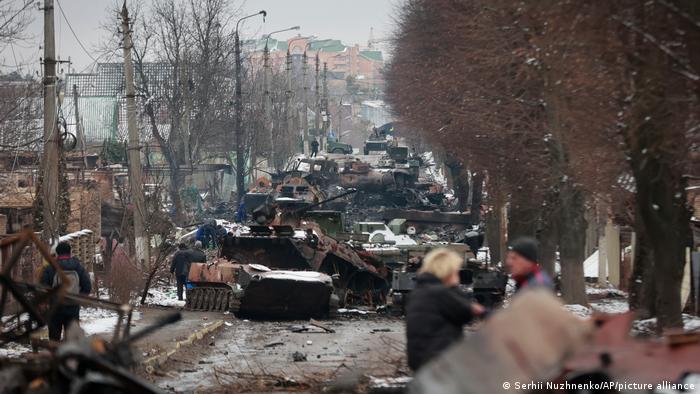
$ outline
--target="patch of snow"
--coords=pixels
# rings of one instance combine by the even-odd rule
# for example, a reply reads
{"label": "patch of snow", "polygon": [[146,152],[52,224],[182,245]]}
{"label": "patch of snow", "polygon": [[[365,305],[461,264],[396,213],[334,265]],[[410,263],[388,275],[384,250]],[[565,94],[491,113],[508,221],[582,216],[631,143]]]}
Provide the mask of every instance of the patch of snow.
{"label": "patch of snow", "polygon": [[351,309],[341,308],[337,310],[337,313],[342,314],[352,314],[365,315],[373,313],[377,313],[375,312],[356,309]]}
{"label": "patch of snow", "polygon": [[181,308],[185,306],[185,301],[179,301],[177,298],[177,293],[176,286],[163,286],[159,287],[154,287],[149,290],[144,304],[151,305],[170,307],[177,307]]}
{"label": "patch of snow", "polygon": [[604,299],[599,301],[591,302],[590,304],[593,311],[601,313],[610,314],[620,314],[625,313],[629,311],[629,307],[628,303],[626,299]]}
{"label": "patch of snow", "polygon": [[11,342],[6,344],[0,348],[0,358],[16,358],[20,357],[25,354],[32,352],[32,348],[27,345]]}
{"label": "patch of snow", "polygon": [[332,280],[329,276],[319,272],[311,271],[287,271],[282,270],[278,271],[271,271],[255,275],[263,279],[290,280],[294,281],[313,282],[332,284]]}
{"label": "patch of snow", "polygon": [[589,295],[602,295],[610,297],[614,297],[625,298],[628,296],[626,292],[620,290],[613,287],[608,287],[604,288],[598,287],[587,287],[585,292]]}
{"label": "patch of snow", "polygon": [[371,233],[369,236],[370,243],[375,244],[385,244],[404,245],[408,246],[417,245],[417,242],[407,235],[398,235],[394,234],[390,229],[386,229],[384,230],[377,230]]}
{"label": "patch of snow", "polygon": [[412,381],[412,377],[408,376],[398,377],[388,377],[382,378],[371,376],[369,376],[369,386],[373,388],[373,389],[390,390],[393,392],[393,390],[399,390],[405,388]]}
{"label": "patch of snow", "polygon": [[117,313],[112,311],[95,308],[82,308],[80,314],[80,327],[85,331],[86,335],[95,335],[112,334],[117,323],[118,317]]}
{"label": "patch of snow", "polygon": [[700,330],[700,317],[686,314],[683,314],[683,318],[684,328],[687,331],[693,331]]}
{"label": "patch of snow", "polygon": [[577,304],[566,304],[568,305],[564,305],[564,308],[575,315],[580,317],[582,318],[586,318],[590,316],[592,312],[591,309],[585,306]]}

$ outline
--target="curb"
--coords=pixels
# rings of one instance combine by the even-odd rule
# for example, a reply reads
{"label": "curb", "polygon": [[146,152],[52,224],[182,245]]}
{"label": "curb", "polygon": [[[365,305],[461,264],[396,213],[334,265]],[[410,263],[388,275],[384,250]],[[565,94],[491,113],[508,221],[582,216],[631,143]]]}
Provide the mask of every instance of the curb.
{"label": "curb", "polygon": [[210,334],[224,326],[224,320],[217,320],[211,324],[189,335],[186,339],[176,342],[175,347],[170,350],[148,358],[142,361],[141,364],[145,369],[147,373],[152,374],[155,368],[165,363],[182,348],[192,345],[196,341],[203,339],[205,336]]}

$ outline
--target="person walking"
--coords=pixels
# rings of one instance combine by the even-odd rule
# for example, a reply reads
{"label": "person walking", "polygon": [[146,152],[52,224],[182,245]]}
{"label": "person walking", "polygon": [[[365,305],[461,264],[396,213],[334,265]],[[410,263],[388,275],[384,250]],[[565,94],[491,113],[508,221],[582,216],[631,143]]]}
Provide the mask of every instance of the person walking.
{"label": "person walking", "polygon": [[532,288],[539,287],[554,290],[554,285],[552,280],[546,272],[542,270],[538,262],[538,244],[535,239],[528,237],[522,237],[517,239],[509,246],[505,264],[516,284],[516,292],[526,288]]}
{"label": "person walking", "polygon": [[193,263],[206,263],[206,254],[203,252],[202,247],[202,242],[200,241],[196,241],[194,245],[194,248],[189,251],[190,252],[189,261],[190,259],[190,264]]}
{"label": "person walking", "polygon": [[[90,278],[87,272],[84,268],[79,260],[71,255],[71,246],[66,242],[60,242],[56,247],[56,256],[58,264],[61,268],[67,281],[67,294],[79,294],[86,295],[90,293],[92,289]],[[57,307],[54,313],[50,316],[48,324],[49,335],[49,339],[53,341],[60,341],[65,334],[70,324],[73,322],[79,323],[80,313],[80,305],[69,301],[64,300]],[[40,284],[54,288],[61,286],[61,277],[52,264],[44,268]]]}
{"label": "person walking", "polygon": [[316,157],[318,153],[319,149],[319,145],[320,145],[316,138],[315,137],[311,143],[311,157]]}
{"label": "person walking", "polygon": [[180,243],[178,246],[178,251],[174,254],[172,258],[170,272],[175,275],[177,286],[177,296],[180,301],[184,300],[183,297],[183,289],[188,277],[191,260],[191,255],[184,243]]}
{"label": "person walking", "polygon": [[461,293],[457,288],[460,282],[459,272],[463,265],[463,258],[453,251],[446,248],[439,248],[431,251],[424,257],[422,265],[416,278],[416,288],[409,294],[406,310],[406,326],[408,365],[412,370],[416,371],[429,361],[433,359],[463,337],[463,327],[477,317],[485,315],[485,308],[476,302],[471,302],[465,294]]}

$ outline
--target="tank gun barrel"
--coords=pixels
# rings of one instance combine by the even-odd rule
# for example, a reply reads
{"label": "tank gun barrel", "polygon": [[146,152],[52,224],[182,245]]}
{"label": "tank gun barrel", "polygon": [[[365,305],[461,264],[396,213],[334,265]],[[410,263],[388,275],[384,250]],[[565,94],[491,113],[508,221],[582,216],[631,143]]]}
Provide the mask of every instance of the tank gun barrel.
{"label": "tank gun barrel", "polygon": [[349,189],[349,190],[336,196],[327,199],[307,206],[298,209],[292,212],[295,214],[301,214],[311,209],[324,204],[357,192],[357,189]]}

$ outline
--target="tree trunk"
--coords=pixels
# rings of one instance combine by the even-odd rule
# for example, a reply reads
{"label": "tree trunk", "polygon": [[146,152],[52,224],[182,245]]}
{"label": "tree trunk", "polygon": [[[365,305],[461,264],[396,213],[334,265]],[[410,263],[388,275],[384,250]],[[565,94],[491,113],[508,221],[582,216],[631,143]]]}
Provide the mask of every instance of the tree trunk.
{"label": "tree trunk", "polygon": [[[647,319],[656,315],[656,288],[654,278],[654,265],[653,252],[647,235],[643,230],[643,223],[635,224],[637,238],[635,247],[634,256],[633,268],[629,283],[629,306],[631,310],[635,311],[640,319]],[[637,219],[638,223],[641,219],[638,214]]]}
{"label": "tree trunk", "polygon": [[561,270],[561,291],[564,302],[568,304],[574,304],[587,305],[584,277],[583,263],[585,258],[585,236],[586,226],[584,200],[581,192],[572,185],[570,181],[565,181],[562,185],[560,192],[559,246]]}
{"label": "tree trunk", "polygon": [[542,229],[538,232],[539,250],[539,262],[541,266],[552,278],[555,277],[555,269],[556,255],[559,238],[558,233],[559,235],[558,223],[551,216],[544,221]]}
{"label": "tree trunk", "polygon": [[528,199],[529,192],[521,192],[516,195],[512,196],[509,206],[508,215],[508,240],[511,241],[519,237],[536,237],[538,223],[541,210],[537,207],[533,207],[533,202]]}
{"label": "tree trunk", "polygon": [[455,195],[458,199],[458,205],[457,209],[461,212],[466,212],[469,205],[468,197],[469,195],[469,186],[466,172],[463,164],[457,160],[453,159],[448,156],[446,163],[452,183]]}
{"label": "tree trunk", "polygon": [[184,209],[180,192],[184,184],[184,178],[178,166],[174,166],[170,165],[170,179],[169,192],[173,206],[174,212],[173,218],[176,225],[183,225],[186,221],[186,217],[184,213]]}
{"label": "tree trunk", "polygon": [[[635,56],[630,58],[631,65],[629,75],[633,87],[629,126],[622,131],[628,149],[629,163],[636,182],[636,209],[639,218],[635,230],[640,236],[640,255],[646,252],[648,258],[653,259],[653,263],[643,266],[642,286],[637,295],[653,295],[655,312],[658,319],[657,329],[662,329],[682,326],[680,291],[685,260],[685,248],[691,244],[690,212],[687,206],[686,182],[682,161],[688,157],[687,138],[683,131],[687,126],[686,119],[678,118],[678,113],[683,113],[686,98],[678,93],[686,89],[685,80],[669,77],[670,66],[666,54],[651,47],[641,35],[635,35],[632,44]],[[665,28],[657,23],[659,16],[648,14],[644,4],[640,3],[635,11],[637,19],[651,28]]]}

